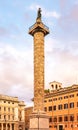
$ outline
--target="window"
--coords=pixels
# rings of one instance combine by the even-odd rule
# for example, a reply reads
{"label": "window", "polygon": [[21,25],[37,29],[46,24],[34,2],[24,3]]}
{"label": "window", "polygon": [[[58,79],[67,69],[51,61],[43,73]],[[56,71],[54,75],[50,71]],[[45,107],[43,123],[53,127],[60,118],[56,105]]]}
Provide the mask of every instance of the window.
{"label": "window", "polygon": [[59,120],[59,122],[62,122],[62,117],[60,115]]}
{"label": "window", "polygon": [[74,108],[74,103],[72,103],[74,102],[70,103],[70,108]]}
{"label": "window", "polygon": [[52,99],[49,99],[49,102],[52,102]]}
{"label": "window", "polygon": [[74,94],[73,94],[69,96],[70,98],[74,97]]}
{"label": "window", "polygon": [[8,108],[9,113],[10,112],[10,108]]}
{"label": "window", "polygon": [[70,115],[70,121],[74,121],[74,115]]}
{"label": "window", "polygon": [[21,122],[21,117],[19,119]]}
{"label": "window", "polygon": [[69,96],[64,96],[64,99],[67,99],[68,97]]}
{"label": "window", "polygon": [[50,85],[52,86],[53,89],[54,87],[54,85]]}
{"label": "window", "polygon": [[6,101],[3,102],[6,103]]}
{"label": "window", "polygon": [[54,120],[52,121],[57,122],[57,117],[54,117]]}
{"label": "window", "polygon": [[11,103],[14,104],[14,102]]}
{"label": "window", "polygon": [[44,102],[47,102],[47,100],[44,100]]}
{"label": "window", "polygon": [[77,95],[78,97],[78,92]]}
{"label": "window", "polygon": [[66,116],[68,115],[64,116],[64,121],[68,121],[68,116]]}
{"label": "window", "polygon": [[62,100],[62,97],[59,97],[58,100]]}
{"label": "window", "polygon": [[67,128],[67,125],[65,125],[65,128]]}
{"label": "window", "polygon": [[14,120],[14,116],[12,116],[13,121]]}
{"label": "window", "polygon": [[47,107],[44,107],[44,111],[47,111]]}
{"label": "window", "polygon": [[67,109],[68,108],[68,104],[66,104],[68,103],[64,104],[64,109]]}
{"label": "window", "polygon": [[0,106],[0,110],[1,112],[1,108]]}
{"label": "window", "polygon": [[54,125],[54,128],[57,128],[57,125]]}
{"label": "window", "polygon": [[61,104],[59,105],[58,106],[58,110],[62,110],[62,104]]}
{"label": "window", "polygon": [[7,103],[10,104],[10,102]]}
{"label": "window", "polygon": [[77,103],[77,108],[78,106],[78,101]]}
{"label": "window", "polygon": [[53,106],[53,110],[56,110],[56,106]]}
{"label": "window", "polygon": [[21,115],[21,110],[19,110],[19,115]]}
{"label": "window", "polygon": [[6,107],[4,107],[4,111],[6,111]]}
{"label": "window", "polygon": [[52,128],[51,124],[49,127],[50,128]]}
{"label": "window", "polygon": [[77,122],[78,120],[78,113],[77,115]]}
{"label": "window", "polygon": [[56,101],[57,99],[58,98],[54,98],[53,101]]}
{"label": "window", "polygon": [[12,108],[12,112],[14,112],[14,108]]}
{"label": "window", "polygon": [[1,120],[1,116],[0,114],[0,118]]}
{"label": "window", "polygon": [[49,120],[49,122],[52,122],[52,117],[50,117]]}
{"label": "window", "polygon": [[6,119],[6,115],[4,115],[4,119]]}
{"label": "window", "polygon": [[73,128],[73,124],[71,124],[71,128]]}
{"label": "window", "polygon": [[49,106],[49,111],[52,111],[52,106]]}
{"label": "window", "polygon": [[56,84],[55,88],[57,89],[58,88]]}
{"label": "window", "polygon": [[8,120],[10,120],[10,115],[8,115]]}

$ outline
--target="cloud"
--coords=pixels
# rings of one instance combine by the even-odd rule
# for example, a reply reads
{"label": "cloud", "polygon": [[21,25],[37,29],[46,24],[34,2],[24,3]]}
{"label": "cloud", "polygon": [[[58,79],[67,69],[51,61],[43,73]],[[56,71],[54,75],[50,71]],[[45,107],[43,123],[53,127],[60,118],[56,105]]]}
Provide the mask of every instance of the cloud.
{"label": "cloud", "polygon": [[60,0],[60,6],[63,11],[63,7],[64,9],[67,3],[67,0]]}
{"label": "cloud", "polygon": [[7,29],[3,27],[0,27],[0,36],[7,36],[9,33]]}
{"label": "cloud", "polygon": [[27,11],[24,15],[24,21],[26,22],[31,20],[29,19],[31,19],[29,14],[28,13]]}
{"label": "cloud", "polygon": [[78,4],[76,5],[74,5],[70,13],[69,18],[70,18],[78,23],[78,12],[77,14],[78,10]]}
{"label": "cloud", "polygon": [[[78,13],[77,15],[78,9],[78,4],[72,3],[71,1],[68,3],[67,1],[66,5],[68,5],[61,10],[61,15],[59,19],[58,20],[58,26],[60,29],[62,33],[60,33],[58,34],[60,38],[61,39],[62,39],[67,42],[70,41],[68,42],[72,41],[70,42],[74,41],[78,41],[78,35],[77,37],[78,31],[77,27],[78,29]],[[71,6],[69,6],[69,3],[71,2]]]}
{"label": "cloud", "polygon": [[[29,105],[30,101],[30,100],[33,96],[33,60],[32,62],[33,56],[31,55],[33,55],[27,47],[27,50],[25,51],[19,51],[12,46],[6,44],[6,46],[1,46],[0,49],[0,93],[12,96],[18,96],[20,100],[21,99],[28,103]],[[63,86],[67,86],[77,82],[76,81],[78,73],[77,71],[78,67],[78,51],[76,42],[75,40],[75,44],[73,44],[74,40],[71,45],[66,46],[65,44],[62,44],[62,41],[56,40],[49,37],[50,38],[46,39],[45,46],[45,85],[48,89],[49,87],[49,82],[53,81],[55,80],[63,83]],[[76,49],[76,53],[74,53],[73,49]]]}
{"label": "cloud", "polygon": [[[8,95],[17,96],[21,99],[26,100],[24,101],[29,101],[33,96],[32,85],[33,87],[33,76],[32,65],[30,60],[32,56],[31,52],[29,50],[25,52],[21,52],[12,47],[12,46],[7,45],[3,47],[0,47],[0,93],[6,93]],[[28,96],[29,94],[30,96],[30,97]]]}
{"label": "cloud", "polygon": [[[73,44],[74,43],[70,44],[68,40],[67,46],[68,45],[67,47],[65,44],[62,44],[62,41],[56,40],[50,38],[50,39],[45,42],[47,42],[46,45],[46,51],[45,66],[45,75],[46,73],[45,79],[46,83],[46,87],[49,88],[48,83],[55,80],[60,82],[63,83],[63,86],[66,87],[75,83],[76,84],[77,84],[77,80],[78,74],[77,69],[78,71],[78,52],[77,43]],[[74,51],[75,47],[76,49],[76,54]],[[48,42],[48,46],[47,44]]]}
{"label": "cloud", "polygon": [[60,17],[60,13],[59,15],[56,11],[48,11],[44,9],[43,10],[43,16],[46,17],[53,17],[57,19]]}
{"label": "cloud", "polygon": [[7,27],[0,27],[0,37],[3,37],[1,36],[6,37],[13,37],[13,38],[17,36],[19,34],[21,34],[20,30],[18,26],[13,24],[8,24],[10,25],[6,28]]}
{"label": "cloud", "polygon": [[30,5],[29,9],[32,10],[37,11],[35,10],[39,10],[37,9],[41,7],[42,6],[37,4],[33,4],[31,5]]}
{"label": "cloud", "polygon": [[60,14],[55,11],[49,11],[45,9],[45,8],[40,5],[34,4],[33,4],[30,6],[30,10],[34,10],[35,11],[39,9],[37,8],[41,8],[42,12],[42,15],[45,17],[50,18],[48,17],[53,17],[57,19],[60,17]]}
{"label": "cloud", "polygon": [[[72,4],[72,7],[69,7],[69,11],[68,8],[66,11],[66,8],[63,8],[61,17],[59,19],[59,23],[63,29],[70,29],[68,28],[76,30],[77,30],[76,27],[78,27],[78,12],[77,14],[78,10],[78,4]],[[64,10],[65,13],[63,13]],[[68,5],[68,2],[67,3]],[[74,29],[74,28],[75,28],[76,29]]]}

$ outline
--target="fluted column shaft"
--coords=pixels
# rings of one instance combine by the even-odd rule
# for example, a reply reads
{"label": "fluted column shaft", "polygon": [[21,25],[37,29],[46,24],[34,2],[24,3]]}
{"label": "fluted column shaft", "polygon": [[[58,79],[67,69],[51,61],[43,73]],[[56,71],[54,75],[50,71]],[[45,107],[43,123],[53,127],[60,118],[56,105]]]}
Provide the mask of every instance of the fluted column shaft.
{"label": "fluted column shaft", "polygon": [[44,102],[44,33],[42,32],[37,31],[39,32],[34,33],[34,110],[39,111],[37,110],[42,111],[44,111],[44,104],[43,106]]}

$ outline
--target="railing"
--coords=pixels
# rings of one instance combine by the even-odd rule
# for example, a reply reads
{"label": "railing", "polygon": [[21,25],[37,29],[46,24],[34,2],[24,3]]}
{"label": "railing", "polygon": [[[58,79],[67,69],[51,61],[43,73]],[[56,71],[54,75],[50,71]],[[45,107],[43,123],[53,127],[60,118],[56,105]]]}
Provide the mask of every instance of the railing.
{"label": "railing", "polygon": [[[48,27],[44,24],[41,22],[41,23],[45,29],[49,30],[49,27]],[[36,23],[34,24],[30,27],[29,26],[29,30],[32,30],[34,26]]]}
{"label": "railing", "polygon": [[49,26],[48,28],[45,24],[43,24],[45,28],[45,29],[49,30]]}
{"label": "railing", "polygon": [[29,27],[29,30],[31,30],[35,24],[33,24],[33,25]]}

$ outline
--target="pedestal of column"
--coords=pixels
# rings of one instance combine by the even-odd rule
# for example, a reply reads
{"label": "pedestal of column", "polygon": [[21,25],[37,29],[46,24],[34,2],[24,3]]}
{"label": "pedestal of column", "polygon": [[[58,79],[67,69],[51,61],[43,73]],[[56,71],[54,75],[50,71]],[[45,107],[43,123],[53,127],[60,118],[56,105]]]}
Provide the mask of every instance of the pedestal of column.
{"label": "pedestal of column", "polygon": [[29,130],[49,130],[49,116],[47,116],[45,112],[33,112],[30,116],[30,123]]}

